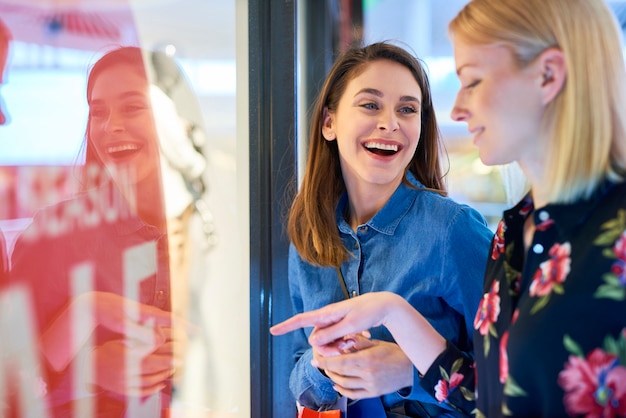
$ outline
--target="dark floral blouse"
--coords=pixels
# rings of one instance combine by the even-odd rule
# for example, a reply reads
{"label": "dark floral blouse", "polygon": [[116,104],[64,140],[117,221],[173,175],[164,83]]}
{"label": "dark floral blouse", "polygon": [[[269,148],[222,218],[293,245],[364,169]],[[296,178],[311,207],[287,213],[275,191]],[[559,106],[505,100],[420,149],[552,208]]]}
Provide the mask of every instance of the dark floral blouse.
{"label": "dark floral blouse", "polygon": [[[557,204],[535,209],[530,195],[504,214],[493,241],[486,272],[484,292],[474,323],[475,360],[450,344],[424,376],[421,384],[431,391],[436,399],[477,417],[525,416],[530,417],[626,417],[626,184],[606,182],[591,199],[571,204]],[[523,224],[532,215],[537,229],[527,252],[523,249]]]}

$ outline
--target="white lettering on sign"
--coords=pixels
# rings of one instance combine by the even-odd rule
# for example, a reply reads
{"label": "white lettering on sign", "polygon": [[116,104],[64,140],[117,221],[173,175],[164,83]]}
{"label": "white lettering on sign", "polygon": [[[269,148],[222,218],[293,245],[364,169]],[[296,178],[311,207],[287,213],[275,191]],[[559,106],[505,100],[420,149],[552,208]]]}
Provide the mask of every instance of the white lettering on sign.
{"label": "white lettering on sign", "polygon": [[[124,292],[127,298],[134,300],[138,300],[140,282],[157,273],[157,251],[156,242],[152,241],[134,247],[124,252],[124,266],[125,288]],[[158,392],[144,400],[135,397],[130,399],[127,412],[127,417],[149,418],[158,417],[161,404],[161,393]],[[127,384],[129,388],[134,387],[140,387],[140,376],[141,362],[134,361],[127,355],[126,362],[126,368],[128,375]],[[140,313],[137,305],[126,304],[127,313],[126,316],[137,323],[141,322]],[[150,321],[145,321],[144,325],[154,327],[154,320]],[[150,344],[155,346],[155,340]]]}
{"label": "white lettering on sign", "polygon": [[[20,285],[6,287],[0,294],[0,416],[4,416],[2,406],[7,404],[9,394],[19,402],[20,416],[28,418],[50,418],[47,402],[47,389],[42,372],[42,362],[44,357],[41,352],[30,292],[39,291]],[[76,355],[70,366],[72,379],[72,393],[67,396],[73,400],[73,418],[90,418],[96,416],[94,394],[90,392],[88,382],[96,382],[92,332],[98,324],[93,303],[94,298],[88,298],[89,304],[71,304],[71,319],[70,336],[66,336],[67,349]],[[151,241],[125,249],[122,254],[124,291],[122,296],[128,300],[139,301],[141,282],[157,273],[157,242]],[[96,266],[89,261],[74,266],[68,271],[73,301],[94,289]],[[125,416],[144,418],[161,416],[162,398],[159,392],[147,398],[129,397]],[[139,387],[142,357],[128,355],[121,367],[125,368],[127,387]],[[124,306],[126,317],[151,329],[155,327],[154,319],[145,320],[141,316],[139,304],[127,302]],[[152,346],[146,349],[146,354],[154,350]]]}
{"label": "white lettering on sign", "polygon": [[[136,215],[137,202],[133,171],[127,167],[118,167],[110,174],[116,182],[111,181],[109,174],[98,166],[93,165],[85,168],[87,178],[86,183],[92,185],[98,184],[98,187],[92,187],[72,198],[64,201],[57,205],[55,210],[48,209],[37,213],[41,221],[33,224],[22,233],[24,238],[32,241],[44,237],[53,238],[77,231],[94,228],[104,224],[112,224]],[[26,197],[32,199],[37,199],[37,196]],[[105,181],[101,179],[109,179]]]}
{"label": "white lettering on sign", "polygon": [[[73,343],[83,343],[77,336],[88,335],[83,347],[78,352],[77,360],[72,369],[74,386],[73,384],[74,398],[78,400],[74,403],[74,417],[81,417],[90,418],[95,416],[94,399],[90,396],[82,396],[81,390],[85,392],[90,382],[95,381],[93,347],[92,330],[96,327],[93,306],[89,306],[88,309],[82,309],[78,304],[73,304],[72,318],[73,338]],[[70,277],[74,298],[92,291],[94,287],[94,268],[92,263],[82,263],[71,270]]]}
{"label": "white lettering on sign", "polygon": [[5,289],[0,296],[0,405],[6,405],[9,393],[18,402],[22,417],[43,418],[48,418],[44,397],[47,392],[39,364],[38,355],[38,342],[29,294],[27,289],[21,286],[14,286]]}

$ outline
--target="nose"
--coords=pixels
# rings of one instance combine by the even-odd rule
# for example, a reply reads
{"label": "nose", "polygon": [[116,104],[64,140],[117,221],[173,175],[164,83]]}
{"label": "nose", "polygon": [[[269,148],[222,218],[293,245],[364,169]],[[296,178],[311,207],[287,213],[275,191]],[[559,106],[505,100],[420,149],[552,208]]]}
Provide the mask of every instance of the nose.
{"label": "nose", "polygon": [[456,96],[455,102],[451,111],[451,119],[458,122],[462,121],[466,121],[469,115],[469,112],[464,104],[461,96],[461,92],[459,91]]}
{"label": "nose", "polygon": [[399,127],[398,120],[397,116],[393,110],[387,111],[382,111],[379,118],[378,125],[378,129],[385,131],[396,131]]}
{"label": "nose", "polygon": [[115,132],[123,130],[124,122],[124,116],[120,112],[112,111],[108,114],[105,124],[106,131],[111,132]]}

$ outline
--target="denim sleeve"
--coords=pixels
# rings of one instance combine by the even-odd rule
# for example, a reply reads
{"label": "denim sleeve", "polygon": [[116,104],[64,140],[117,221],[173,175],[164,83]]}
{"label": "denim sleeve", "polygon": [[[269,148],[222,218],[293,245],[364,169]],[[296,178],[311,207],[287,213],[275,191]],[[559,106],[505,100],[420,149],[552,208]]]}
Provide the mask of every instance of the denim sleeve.
{"label": "denim sleeve", "polygon": [[321,371],[311,365],[312,355],[312,349],[309,348],[300,356],[295,365],[290,377],[290,389],[300,404],[316,410],[321,406],[335,404],[340,395],[333,389],[333,384],[330,378],[323,375]]}
{"label": "denim sleeve", "polygon": [[[301,405],[311,408],[316,409],[323,405],[335,404],[339,395],[333,388],[333,382],[315,367],[310,364],[313,357],[312,349],[308,342],[308,333],[303,330],[298,330],[293,333],[293,353],[295,364],[290,376],[290,389],[294,397]],[[303,306],[301,282],[307,280],[302,267],[303,262],[294,247],[290,246],[288,259],[290,293],[295,314],[303,312]]]}
{"label": "denim sleeve", "polygon": [[465,321],[466,341],[460,335],[457,344],[463,351],[472,351],[473,330],[473,323],[483,292],[484,277],[491,243],[494,233],[487,226],[484,217],[478,212],[468,206],[462,205],[457,213],[451,220],[450,225],[447,231],[442,259],[441,280],[445,290],[443,296],[449,306],[462,315]]}
{"label": "denim sleeve", "polygon": [[462,206],[451,220],[445,239],[444,253],[442,255],[441,281],[445,286],[444,296],[446,303],[459,313],[464,318],[465,330],[461,334],[447,340],[446,349],[434,362],[424,375],[416,374],[412,391],[405,396],[410,399],[419,388],[424,390],[434,398],[440,406],[455,410],[462,414],[468,414],[475,408],[474,395],[473,322],[482,294],[484,275],[493,233],[487,226],[482,214],[467,206]]}

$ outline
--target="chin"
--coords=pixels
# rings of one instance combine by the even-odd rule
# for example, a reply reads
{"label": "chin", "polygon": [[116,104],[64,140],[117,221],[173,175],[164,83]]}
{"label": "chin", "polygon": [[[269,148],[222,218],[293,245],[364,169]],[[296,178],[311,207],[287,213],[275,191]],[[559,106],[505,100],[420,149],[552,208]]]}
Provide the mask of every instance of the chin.
{"label": "chin", "polygon": [[503,159],[496,155],[490,154],[486,152],[479,150],[479,157],[482,163],[487,166],[492,166],[506,164],[509,162],[505,162],[504,159]]}

